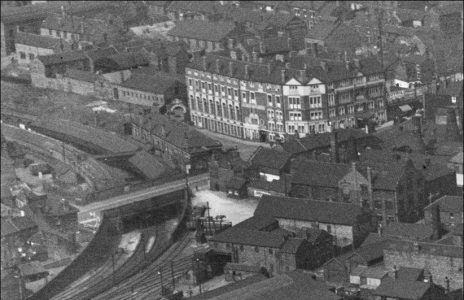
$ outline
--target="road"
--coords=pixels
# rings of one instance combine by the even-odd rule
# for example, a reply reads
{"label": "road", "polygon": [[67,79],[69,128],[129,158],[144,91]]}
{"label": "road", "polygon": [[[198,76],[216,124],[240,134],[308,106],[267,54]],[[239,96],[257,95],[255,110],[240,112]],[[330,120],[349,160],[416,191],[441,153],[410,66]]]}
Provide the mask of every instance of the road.
{"label": "road", "polygon": [[[78,219],[89,219],[91,213],[98,213],[102,211],[144,200],[182,189],[185,187],[185,179],[181,179],[175,181],[141,190],[110,198],[106,200],[89,204],[87,205],[77,207],[80,209]],[[209,173],[189,177],[189,187],[202,185],[204,181],[209,179]]]}

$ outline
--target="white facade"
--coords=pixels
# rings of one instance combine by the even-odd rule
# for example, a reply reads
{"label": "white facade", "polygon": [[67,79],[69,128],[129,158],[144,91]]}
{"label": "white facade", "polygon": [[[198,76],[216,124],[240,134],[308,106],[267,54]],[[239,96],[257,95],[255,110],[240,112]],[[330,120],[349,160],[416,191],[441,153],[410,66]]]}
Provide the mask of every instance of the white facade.
{"label": "white facade", "polygon": [[36,57],[41,56],[51,55],[55,53],[53,49],[41,48],[34,46],[26,45],[17,43],[15,46],[16,48],[16,57],[19,64],[28,64],[32,62]]}

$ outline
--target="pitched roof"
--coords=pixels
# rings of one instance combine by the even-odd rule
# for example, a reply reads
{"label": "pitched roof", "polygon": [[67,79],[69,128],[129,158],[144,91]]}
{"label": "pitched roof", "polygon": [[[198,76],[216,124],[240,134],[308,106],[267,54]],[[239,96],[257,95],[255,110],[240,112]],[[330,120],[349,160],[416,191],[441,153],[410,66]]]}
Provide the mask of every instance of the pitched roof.
{"label": "pitched roof", "polygon": [[141,53],[133,52],[122,52],[100,59],[98,64],[115,68],[122,70],[129,69],[141,66],[145,66],[149,64],[149,62]]}
{"label": "pitched roof", "polygon": [[356,250],[354,252],[350,257],[354,255],[357,255],[361,257],[368,263],[376,261],[379,259],[383,258],[384,254],[383,250],[387,243],[387,242],[388,241],[385,240],[369,244],[359,248]]}
{"label": "pitched roof", "polygon": [[339,180],[349,172],[351,167],[347,164],[343,164],[327,163],[316,161],[307,160],[305,161],[299,161],[297,166],[295,166],[295,173],[292,179],[292,184],[300,184],[312,186],[338,187]]}
{"label": "pitched roof", "polygon": [[87,60],[89,59],[85,56],[85,52],[81,50],[76,50],[78,51],[70,51],[44,56],[38,56],[38,58],[45,66],[49,65],[56,64],[71,62],[79,60]]}
{"label": "pitched roof", "polygon": [[48,273],[41,264],[37,261],[31,261],[31,262],[23,264],[18,265],[18,268],[22,275],[25,276],[31,276],[43,273]]}
{"label": "pitched roof", "polygon": [[60,44],[62,41],[65,49],[70,49],[69,43],[64,40],[60,41],[60,39],[47,36],[38,35],[30,33],[22,32],[16,32],[15,43],[17,44],[21,44],[46,49],[50,49],[54,50],[56,49],[60,49]]}
{"label": "pitched roof", "polygon": [[402,8],[404,9],[398,8],[396,11],[396,13],[399,19],[403,22],[415,20],[423,20],[427,13],[424,11],[413,9],[408,9]]}
{"label": "pitched roof", "polygon": [[420,281],[412,281],[396,280],[392,278],[385,278],[381,283],[373,292],[374,295],[391,297],[395,297],[403,299],[421,299],[427,292],[430,288],[432,284]]}
{"label": "pitched roof", "polygon": [[253,230],[262,230],[267,227],[271,225],[275,225],[278,223],[277,220],[272,217],[266,216],[253,216],[239,223],[234,226],[236,228],[241,228]]}
{"label": "pitched roof", "polygon": [[463,248],[458,246],[452,245],[447,245],[435,243],[419,242],[410,241],[402,240],[392,239],[388,241],[385,249],[394,251],[401,252],[411,253],[415,251],[415,244],[419,247],[420,251],[425,254],[432,256],[439,256],[461,258],[462,260],[462,254]]}
{"label": "pitched roof", "polygon": [[336,49],[345,51],[346,50],[354,51],[357,47],[358,48],[362,46],[365,38],[362,36],[353,28],[344,24],[342,24],[337,27],[330,33],[326,39],[326,43],[328,48]]}
{"label": "pitched roof", "polygon": [[164,165],[160,162],[154,156],[150,154],[145,151],[139,151],[128,160],[130,164],[131,164],[148,179],[154,179],[159,178],[161,174],[165,171]]}
{"label": "pitched roof", "polygon": [[406,281],[415,281],[420,280],[420,277],[423,276],[424,270],[424,269],[413,268],[405,267],[400,266],[399,270],[398,271],[398,279]]}
{"label": "pitched roof", "polygon": [[338,26],[338,24],[334,22],[327,20],[321,20],[321,21],[315,24],[312,28],[307,31],[306,37],[313,39],[325,41],[329,36]]}
{"label": "pitched roof", "polygon": [[227,182],[226,185],[227,188],[240,189],[245,185],[246,181],[244,178],[236,176],[235,176],[231,178],[230,181]]}
{"label": "pitched roof", "polygon": [[174,86],[178,82],[177,78],[158,73],[159,74],[146,74],[134,73],[129,79],[119,84],[123,87],[155,94],[160,94],[164,95],[168,89]]}
{"label": "pitched roof", "polygon": [[366,214],[365,213],[364,209],[359,206],[351,204],[338,202],[317,201],[298,198],[263,195],[254,213],[255,216],[263,215],[278,218],[282,218],[309,221],[332,224],[352,225],[356,224],[361,216]]}
{"label": "pitched roof", "polygon": [[228,263],[224,266],[224,270],[229,270],[246,272],[255,273],[261,273],[262,271],[262,267],[258,266],[254,266],[242,264],[234,263]]}
{"label": "pitched roof", "polygon": [[218,234],[214,235],[211,239],[211,241],[217,242],[232,243],[236,244],[256,246],[274,248],[281,248],[285,241],[285,239],[283,235],[275,233],[263,231],[252,230],[232,227]]}
{"label": "pitched roof", "polygon": [[301,245],[305,242],[305,239],[299,238],[292,238],[290,239],[289,239],[285,242],[280,250],[283,254],[284,253],[296,254]]}
{"label": "pitched roof", "polygon": [[461,163],[462,165],[463,161],[463,153],[461,150],[461,152],[452,157],[452,159],[450,161],[454,163]]}
{"label": "pitched roof", "polygon": [[37,227],[37,225],[33,220],[28,217],[16,217],[12,218],[1,218],[1,235],[2,237],[14,234],[24,230],[27,230],[32,228]]}
{"label": "pitched roof", "polygon": [[268,168],[272,170],[281,170],[289,161],[291,154],[287,152],[274,149],[270,148],[259,147],[255,152],[250,158],[251,164],[258,167],[264,167]]}
{"label": "pitched roof", "polygon": [[463,204],[462,197],[458,196],[453,196],[447,195],[438,199],[424,208],[425,209],[431,208],[432,207],[438,205],[440,209],[440,211],[447,212],[457,213],[458,212],[463,212]]}
{"label": "pitched roof", "polygon": [[218,42],[227,36],[235,27],[234,23],[228,22],[213,22],[198,20],[185,20],[176,23],[176,27],[175,27],[168,32],[168,35],[173,36],[177,36],[181,38],[185,38]]}
{"label": "pitched roof", "polygon": [[[64,19],[61,14],[52,14],[54,13],[48,15],[46,19],[42,23],[41,27],[44,28],[63,31],[74,33],[92,35],[98,34],[102,32],[106,32],[111,30],[114,28],[108,24],[103,20],[99,19],[88,18],[72,15],[71,17],[68,13]],[[82,29],[85,31],[82,33]]]}
{"label": "pitched roof", "polygon": [[90,50],[85,52],[85,54],[91,58],[94,61],[98,60],[98,59],[107,57],[113,55],[118,54],[118,51],[112,46],[104,48]]}
{"label": "pitched roof", "polygon": [[67,68],[65,75],[67,77],[81,81],[83,81],[93,83],[97,81],[98,77],[99,76],[94,73],[90,72],[76,69]]}

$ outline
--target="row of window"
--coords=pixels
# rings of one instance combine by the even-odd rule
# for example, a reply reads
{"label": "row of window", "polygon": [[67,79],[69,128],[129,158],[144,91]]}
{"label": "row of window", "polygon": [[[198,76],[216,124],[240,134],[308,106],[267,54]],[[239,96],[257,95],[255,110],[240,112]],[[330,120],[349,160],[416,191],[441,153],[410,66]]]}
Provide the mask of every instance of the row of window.
{"label": "row of window", "polygon": [[32,60],[30,61],[34,60],[35,56],[35,54],[31,53],[26,54],[25,52],[20,51],[19,54],[21,60],[25,60],[26,59],[26,55],[28,55],[29,59],[30,60]]}
{"label": "row of window", "polygon": [[224,134],[229,135],[240,138],[242,138],[242,128],[238,126],[206,118],[197,116],[192,116],[193,121],[196,125],[197,126],[203,128],[207,128],[208,130]]}
{"label": "row of window", "polygon": [[325,132],[325,124],[311,125],[309,125],[308,130],[309,128],[309,132],[306,132],[305,127],[304,125],[299,125],[297,126],[293,124],[289,124],[287,127],[287,131],[288,133],[292,133],[296,131],[296,130],[300,133],[313,133],[317,132],[321,133]]}
{"label": "row of window", "polygon": [[274,118],[278,120],[282,120],[283,119],[283,115],[282,111],[276,110],[274,113],[274,110],[268,110],[268,117],[269,119],[273,119]]}
{"label": "row of window", "polygon": [[[68,39],[68,33],[70,39],[79,40],[79,34],[75,34],[67,32],[68,31],[63,31],[63,37],[64,39]],[[61,37],[61,32],[60,30],[56,30],[55,33],[56,37]],[[53,31],[55,30],[49,29],[48,31],[50,36],[53,36]]]}
{"label": "row of window", "polygon": [[144,94],[140,94],[136,92],[130,91],[124,91],[123,89],[122,94],[124,96],[129,97],[133,97],[146,100],[150,100],[158,102],[161,102],[161,97],[159,98],[156,96]]}

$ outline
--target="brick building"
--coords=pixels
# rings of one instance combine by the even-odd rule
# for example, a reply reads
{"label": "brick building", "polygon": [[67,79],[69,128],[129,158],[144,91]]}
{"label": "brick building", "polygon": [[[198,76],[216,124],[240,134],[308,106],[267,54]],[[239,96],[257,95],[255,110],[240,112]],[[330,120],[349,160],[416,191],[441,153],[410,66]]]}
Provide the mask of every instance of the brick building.
{"label": "brick building", "polygon": [[188,66],[186,72],[191,118],[196,126],[239,138],[266,141],[272,141],[286,134],[298,134],[302,136],[309,133],[321,133],[329,130],[329,122],[338,127],[364,127],[367,120],[376,117],[380,123],[386,120],[382,91],[384,82],[378,62],[374,58],[370,58],[349,63],[328,63],[323,61],[316,66],[301,66],[301,70],[284,67],[275,62],[262,63],[241,61],[216,54],[208,54],[204,56],[195,55],[192,64]]}
{"label": "brick building", "polygon": [[322,229],[334,236],[334,246],[342,248],[352,245],[357,248],[369,233],[376,225],[375,218],[366,210],[359,206],[353,204],[310,200],[306,199],[286,197],[280,197],[264,195],[260,201],[254,213],[255,216],[264,216],[276,218],[282,228],[291,231],[296,231],[302,227]]}
{"label": "brick building", "polygon": [[369,207],[376,212],[378,220],[385,224],[392,222],[416,222],[422,217],[422,210],[425,206],[424,193],[424,182],[423,175],[416,169],[411,161],[387,165],[373,162],[359,164],[353,163],[351,166],[347,164],[338,164],[299,160],[294,162],[296,166],[292,179],[292,188],[289,195],[317,200],[324,200],[346,202]]}
{"label": "brick building", "polygon": [[388,244],[384,250],[384,261],[387,268],[393,269],[393,266],[399,266],[404,267],[426,269],[433,277],[433,281],[439,285],[446,288],[446,276],[449,280],[449,285],[452,290],[462,288],[463,280],[463,250],[462,246],[449,245],[434,243],[419,242],[392,240]]}
{"label": "brick building", "polygon": [[457,226],[462,226],[462,223],[464,223],[463,210],[463,202],[461,196],[443,196],[435,201],[424,208],[424,219],[426,224],[431,224],[433,221],[432,215],[432,211],[435,206],[439,206],[440,220],[444,228],[450,230]]}

